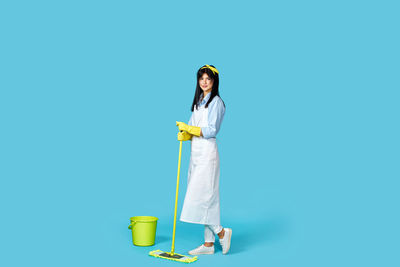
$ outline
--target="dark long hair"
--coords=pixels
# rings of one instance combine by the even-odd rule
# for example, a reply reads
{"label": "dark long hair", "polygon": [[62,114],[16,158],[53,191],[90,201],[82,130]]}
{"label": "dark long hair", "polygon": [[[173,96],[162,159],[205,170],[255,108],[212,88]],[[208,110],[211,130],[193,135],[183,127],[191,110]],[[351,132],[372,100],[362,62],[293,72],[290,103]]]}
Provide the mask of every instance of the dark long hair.
{"label": "dark long hair", "polygon": [[[199,84],[199,80],[203,75],[205,73],[213,80],[213,84],[210,97],[205,106],[207,108],[215,96],[219,96],[219,77],[218,73],[213,74],[213,71],[208,68],[202,68],[202,67],[198,70],[197,75],[197,83],[194,97],[191,109],[192,113],[194,111],[194,107],[199,103],[201,94],[203,91],[200,86]],[[208,65],[210,66],[216,68],[212,65]],[[223,101],[224,107],[225,105]]]}

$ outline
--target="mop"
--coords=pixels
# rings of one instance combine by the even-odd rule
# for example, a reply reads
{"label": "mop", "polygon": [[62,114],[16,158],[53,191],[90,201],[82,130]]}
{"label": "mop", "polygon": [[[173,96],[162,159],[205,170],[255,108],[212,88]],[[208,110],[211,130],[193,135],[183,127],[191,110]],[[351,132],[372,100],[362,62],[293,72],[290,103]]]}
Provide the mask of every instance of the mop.
{"label": "mop", "polygon": [[173,232],[172,239],[172,243],[171,252],[166,252],[159,250],[155,250],[150,252],[149,255],[154,257],[166,259],[181,262],[187,263],[191,263],[197,260],[197,256],[193,257],[191,257],[175,253],[175,232],[176,226],[177,204],[178,200],[179,184],[180,171],[181,157],[182,145],[182,141],[180,141],[179,153],[178,166],[177,180],[176,191],[175,205],[174,216]]}

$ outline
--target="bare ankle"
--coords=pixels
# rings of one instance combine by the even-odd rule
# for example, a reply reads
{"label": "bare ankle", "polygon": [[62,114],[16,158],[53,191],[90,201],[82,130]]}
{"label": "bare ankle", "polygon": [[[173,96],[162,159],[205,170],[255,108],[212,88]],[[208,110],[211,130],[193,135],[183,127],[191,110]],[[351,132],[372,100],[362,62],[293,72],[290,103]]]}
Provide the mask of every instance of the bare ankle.
{"label": "bare ankle", "polygon": [[218,234],[219,238],[223,239],[221,238],[223,238],[225,233],[224,229],[221,229],[223,230],[219,233]]}
{"label": "bare ankle", "polygon": [[206,247],[211,247],[215,244],[212,242],[205,242],[204,245]]}

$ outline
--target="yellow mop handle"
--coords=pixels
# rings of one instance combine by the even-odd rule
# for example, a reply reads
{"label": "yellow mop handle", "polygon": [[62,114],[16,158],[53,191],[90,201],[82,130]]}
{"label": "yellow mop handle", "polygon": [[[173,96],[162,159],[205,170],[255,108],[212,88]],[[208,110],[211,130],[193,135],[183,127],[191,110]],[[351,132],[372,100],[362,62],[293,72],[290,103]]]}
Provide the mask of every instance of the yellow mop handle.
{"label": "yellow mop handle", "polygon": [[178,166],[177,180],[176,191],[175,205],[174,216],[173,235],[172,242],[171,255],[175,254],[174,253],[175,245],[175,234],[176,224],[177,206],[178,201],[179,183],[180,171],[181,157],[182,145],[182,141],[180,141],[179,153]]}

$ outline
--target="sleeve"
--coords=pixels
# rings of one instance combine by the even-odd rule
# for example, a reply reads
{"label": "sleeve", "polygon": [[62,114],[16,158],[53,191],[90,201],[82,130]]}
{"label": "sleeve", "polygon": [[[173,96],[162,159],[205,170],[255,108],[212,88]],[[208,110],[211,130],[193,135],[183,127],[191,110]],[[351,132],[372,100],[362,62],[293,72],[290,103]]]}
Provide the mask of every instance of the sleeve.
{"label": "sleeve", "polygon": [[219,130],[224,117],[225,109],[223,102],[219,98],[209,104],[208,117],[208,126],[206,127],[201,127],[201,130],[204,138],[208,139],[211,138],[215,138]]}

